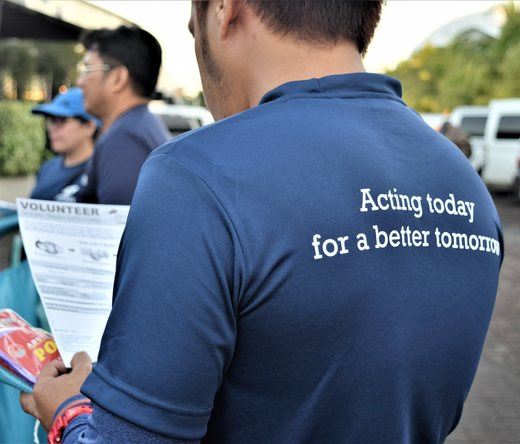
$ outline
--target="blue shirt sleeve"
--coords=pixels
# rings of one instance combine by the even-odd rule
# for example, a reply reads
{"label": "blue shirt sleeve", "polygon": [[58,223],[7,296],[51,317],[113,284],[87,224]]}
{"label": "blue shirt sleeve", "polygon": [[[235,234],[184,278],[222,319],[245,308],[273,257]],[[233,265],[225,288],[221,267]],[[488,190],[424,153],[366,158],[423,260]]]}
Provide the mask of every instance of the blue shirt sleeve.
{"label": "blue shirt sleeve", "polygon": [[221,383],[224,371],[232,359],[236,336],[238,298],[245,267],[237,234],[227,212],[215,194],[195,172],[170,155],[155,153],[144,165],[120,248],[114,292],[114,304],[103,338],[98,362],[82,388],[83,393],[109,412],[133,424],[174,439],[197,440],[204,436],[216,393]]}
{"label": "blue shirt sleeve", "polygon": [[164,444],[193,444],[197,441],[184,441],[168,438],[153,432],[149,432],[126,421],[113,415],[98,405],[94,405],[93,415],[81,415],[75,418],[67,427],[63,435],[63,444],[97,444],[120,443],[141,443]]}
{"label": "blue shirt sleeve", "polygon": [[100,203],[105,203],[127,205],[131,202],[136,186],[140,170],[150,152],[147,146],[139,140],[138,136],[127,132],[116,132],[105,141],[106,147],[97,164],[97,183],[96,194]]}
{"label": "blue shirt sleeve", "polygon": [[140,170],[150,152],[150,147],[135,134],[127,131],[115,131],[105,136],[96,146],[91,167],[88,172],[88,184],[81,190],[79,201],[86,203],[93,203],[130,205],[136,186]]}
{"label": "blue shirt sleeve", "polygon": [[114,205],[128,205],[132,200],[140,170],[150,151],[139,139],[136,135],[126,132],[116,132],[106,141],[107,148],[98,165],[97,190],[98,199],[100,203],[110,203]]}

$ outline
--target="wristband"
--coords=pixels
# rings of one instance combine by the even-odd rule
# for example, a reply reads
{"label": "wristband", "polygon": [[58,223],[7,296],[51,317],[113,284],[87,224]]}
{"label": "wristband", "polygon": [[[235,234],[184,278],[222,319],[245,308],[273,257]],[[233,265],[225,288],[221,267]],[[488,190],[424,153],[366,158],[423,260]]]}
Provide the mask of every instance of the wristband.
{"label": "wristband", "polygon": [[76,418],[81,415],[86,414],[92,414],[93,409],[91,403],[82,403],[66,408],[62,413],[58,415],[54,421],[48,434],[48,444],[54,444],[61,443],[64,431],[67,426]]}

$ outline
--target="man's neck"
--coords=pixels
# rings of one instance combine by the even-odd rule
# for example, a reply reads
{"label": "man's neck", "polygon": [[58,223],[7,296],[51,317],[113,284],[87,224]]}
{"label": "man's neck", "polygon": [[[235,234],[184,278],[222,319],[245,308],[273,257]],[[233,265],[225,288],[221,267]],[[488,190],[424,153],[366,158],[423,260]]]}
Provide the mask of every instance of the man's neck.
{"label": "man's neck", "polygon": [[114,100],[111,104],[110,108],[105,115],[101,116],[101,120],[103,121],[103,132],[106,132],[111,125],[123,114],[129,110],[137,106],[147,104],[149,100],[147,98],[137,97],[133,97],[123,98],[118,100]]}
{"label": "man's neck", "polygon": [[283,44],[276,42],[266,42],[255,45],[257,50],[251,58],[251,68],[248,72],[248,79],[244,79],[243,85],[245,89],[249,108],[256,106],[264,95],[269,91],[286,82],[324,77],[329,75],[359,72],[365,72],[361,57],[355,46],[347,42],[329,46],[313,46],[285,40]]}

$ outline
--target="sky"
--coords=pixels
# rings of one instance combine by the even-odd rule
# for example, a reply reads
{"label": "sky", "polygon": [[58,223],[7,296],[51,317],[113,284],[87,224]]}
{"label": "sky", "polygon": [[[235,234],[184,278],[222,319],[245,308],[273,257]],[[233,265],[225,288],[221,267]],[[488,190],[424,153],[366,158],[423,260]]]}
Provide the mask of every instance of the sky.
{"label": "sky", "polygon": [[[394,67],[398,62],[407,58],[432,32],[454,20],[474,13],[483,12],[500,2],[481,0],[453,0],[449,1],[431,0],[387,0],[380,23],[365,58],[365,67],[370,72],[382,72],[386,68]],[[96,0],[90,2],[132,21],[152,33],[161,43],[163,50],[163,66],[158,88],[169,93],[180,87],[189,95],[194,95],[201,89],[200,80],[193,48],[193,39],[187,28],[192,3],[188,0],[135,0],[129,1],[115,0]]]}

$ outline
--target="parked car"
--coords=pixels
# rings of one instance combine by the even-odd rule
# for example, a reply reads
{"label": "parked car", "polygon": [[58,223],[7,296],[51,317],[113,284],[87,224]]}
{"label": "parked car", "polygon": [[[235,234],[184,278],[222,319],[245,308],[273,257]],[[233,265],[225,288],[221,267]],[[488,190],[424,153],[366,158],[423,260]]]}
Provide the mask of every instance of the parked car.
{"label": "parked car", "polygon": [[460,106],[453,109],[448,121],[455,127],[460,129],[468,135],[471,146],[471,155],[469,159],[476,171],[481,174],[484,163],[484,133],[489,111],[488,106]]}
{"label": "parked car", "polygon": [[482,177],[484,181],[490,188],[509,191],[513,189],[517,175],[518,165],[518,159],[520,156],[520,98],[508,99],[493,100],[490,102],[488,118],[486,124],[484,136],[484,166],[482,172]]}
{"label": "parked car", "polygon": [[174,137],[185,132],[214,122],[214,120],[210,112],[204,107],[185,105],[174,105],[159,101],[152,101],[149,105],[150,111],[161,118],[169,130],[173,137]]}

